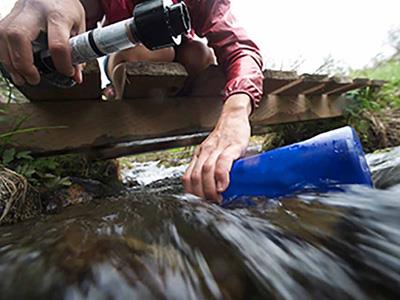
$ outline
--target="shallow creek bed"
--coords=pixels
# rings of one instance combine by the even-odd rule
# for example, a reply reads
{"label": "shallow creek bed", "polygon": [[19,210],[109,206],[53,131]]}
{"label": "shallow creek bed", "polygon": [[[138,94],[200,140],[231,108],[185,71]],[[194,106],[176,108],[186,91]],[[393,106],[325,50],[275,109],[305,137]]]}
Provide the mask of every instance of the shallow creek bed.
{"label": "shallow creek bed", "polygon": [[354,187],[342,194],[302,195],[295,198],[277,200],[257,199],[257,207],[226,210],[183,193],[180,180],[190,153],[178,153],[167,164],[156,154],[156,160],[140,159],[124,159],[122,173],[128,187],[117,197],[97,198],[86,203],[73,205],[54,215],[44,215],[16,225],[0,227],[0,299],[311,299],[395,299],[399,297],[400,271],[400,199],[400,164],[398,160],[400,147],[367,156],[377,185],[386,190],[374,190]]}

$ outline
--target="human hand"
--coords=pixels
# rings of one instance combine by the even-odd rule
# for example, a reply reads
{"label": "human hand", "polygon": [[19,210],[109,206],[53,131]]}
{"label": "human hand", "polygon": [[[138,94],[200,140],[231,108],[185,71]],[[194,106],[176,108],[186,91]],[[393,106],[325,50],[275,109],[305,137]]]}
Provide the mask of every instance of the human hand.
{"label": "human hand", "polygon": [[251,104],[250,97],[245,94],[237,94],[230,97],[225,103],[219,120],[214,130],[202,144],[196,148],[193,158],[183,177],[183,182],[185,191],[213,202],[220,203],[221,199],[220,193],[226,190],[229,185],[229,173],[232,167],[233,162],[244,154],[248,145],[251,132],[249,120],[249,115],[251,111]]}
{"label": "human hand", "polygon": [[83,6],[79,0],[18,0],[9,15],[0,21],[0,62],[5,68],[16,85],[23,85],[26,83],[33,85],[40,83],[40,76],[39,72],[33,63],[32,43],[38,36],[41,31],[47,31],[48,35],[48,46],[55,66],[58,72],[67,76],[72,77],[78,83],[82,82],[82,76],[80,67],[73,67],[71,59],[71,50],[69,44],[69,37],[85,31],[85,14]]}

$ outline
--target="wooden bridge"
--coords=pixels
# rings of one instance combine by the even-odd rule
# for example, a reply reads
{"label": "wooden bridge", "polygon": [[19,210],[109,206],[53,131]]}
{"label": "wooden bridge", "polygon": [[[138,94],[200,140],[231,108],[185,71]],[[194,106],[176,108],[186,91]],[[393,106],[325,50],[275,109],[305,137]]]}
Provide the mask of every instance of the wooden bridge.
{"label": "wooden bridge", "polygon": [[[0,104],[0,109],[5,109],[10,118],[16,120],[26,117],[21,128],[45,128],[40,130],[15,136],[9,143],[20,149],[29,149],[36,155],[48,155],[75,152],[83,152],[95,158],[108,158],[148,151],[195,144],[201,142],[215,125],[222,107],[221,93],[224,86],[225,78],[217,66],[212,66],[196,78],[189,78],[183,66],[175,63],[130,63],[119,66],[115,73],[115,84],[118,101],[101,101],[101,77],[97,62],[85,68],[83,84],[67,90],[55,88],[45,84],[35,87],[26,86],[20,89],[31,102],[22,104]],[[268,125],[318,119],[340,117],[348,100],[343,96],[346,92],[368,86],[379,87],[384,83],[365,79],[348,80],[320,75],[298,75],[294,72],[271,71],[267,70],[265,74],[264,89],[264,98],[261,105],[250,118],[254,134],[264,133]],[[1,124],[0,133],[8,132],[13,128],[12,124]]]}

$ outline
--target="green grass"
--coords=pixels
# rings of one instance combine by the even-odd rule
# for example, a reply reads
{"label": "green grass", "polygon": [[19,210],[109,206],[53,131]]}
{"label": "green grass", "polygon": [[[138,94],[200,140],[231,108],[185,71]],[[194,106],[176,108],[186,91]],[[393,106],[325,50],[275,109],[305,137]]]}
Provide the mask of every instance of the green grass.
{"label": "green grass", "polygon": [[376,80],[385,80],[387,82],[378,93],[367,89],[357,91],[355,94],[351,94],[360,105],[368,110],[377,111],[388,109],[396,109],[400,108],[400,60],[387,60],[379,63],[376,67],[353,71],[351,74],[352,77],[364,77]]}
{"label": "green grass", "polygon": [[398,145],[400,141],[400,135],[399,128],[400,122],[399,118],[400,106],[400,59],[392,59],[380,62],[374,67],[354,71],[350,74],[353,78],[360,77],[368,78],[374,80],[385,80],[386,84],[379,90],[368,88],[360,89],[347,95],[352,98],[351,104],[347,108],[347,121],[356,128],[364,145],[370,151],[384,147],[390,147]]}
{"label": "green grass", "polygon": [[373,68],[367,68],[365,69],[352,71],[352,76],[357,77],[366,77],[372,79],[381,80],[385,80],[391,82],[400,82],[400,61],[391,60],[389,61],[381,62],[379,65]]}

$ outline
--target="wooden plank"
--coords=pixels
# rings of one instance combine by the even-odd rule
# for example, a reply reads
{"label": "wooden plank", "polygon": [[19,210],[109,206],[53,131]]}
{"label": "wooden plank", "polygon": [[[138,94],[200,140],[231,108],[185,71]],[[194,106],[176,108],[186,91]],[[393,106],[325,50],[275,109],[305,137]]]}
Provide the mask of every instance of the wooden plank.
{"label": "wooden plank", "polygon": [[313,90],[309,91],[306,91],[304,94],[311,97],[315,96],[319,96],[327,93],[330,91],[352,84],[352,80],[348,78],[340,77],[331,77],[330,79],[317,88]]}
{"label": "wooden plank", "polygon": [[301,94],[308,96],[309,95],[321,95],[323,94],[318,94],[319,91],[322,91],[327,84],[327,82],[323,82],[313,87],[311,87],[308,89],[304,90]]}
{"label": "wooden plank", "polygon": [[188,79],[183,90],[179,95],[181,96],[202,97],[210,97],[214,96],[218,97],[222,96],[226,80],[224,75],[220,67],[215,65],[210,66],[204,71],[197,76]]}
{"label": "wooden plank", "polygon": [[370,80],[365,78],[356,78],[358,79],[354,79],[351,83],[341,86],[338,87],[328,91],[326,91],[325,95],[336,95],[341,94],[354,90],[368,86],[370,84]]}
{"label": "wooden plank", "polygon": [[[333,98],[329,98],[325,96],[320,99],[310,99],[304,96],[294,97],[280,97],[270,95],[266,101],[268,102],[262,105],[252,119],[252,134],[262,134],[268,132],[270,125],[294,122],[320,119],[335,118],[342,116],[344,106],[347,101],[344,97]],[[208,136],[208,132],[194,134],[154,139],[117,144],[113,147],[92,149],[88,154],[90,159],[107,159],[147,152],[163,150],[172,148],[197,145],[201,143]],[[282,109],[282,112],[277,112],[267,120],[263,114],[271,111],[271,108],[276,109]],[[320,100],[322,100],[319,106],[314,105]]]}
{"label": "wooden plank", "polygon": [[[196,77],[189,77],[182,65],[174,63],[138,62],[128,63],[119,65],[114,72],[113,78],[117,96],[118,99],[133,99],[147,97],[155,95],[173,96],[177,95],[181,96],[202,97],[222,96],[226,79],[220,67],[216,65],[212,65]],[[281,71],[267,70],[264,72],[265,80],[265,91],[268,93],[299,78],[296,72],[289,72]],[[172,85],[172,91],[169,93],[163,93],[162,91],[168,90]],[[156,86],[158,91],[154,92]]]}
{"label": "wooden plank", "polygon": [[288,71],[284,71],[266,70],[264,73],[264,93],[265,95],[272,94],[277,90],[299,79],[299,77],[296,72]]}
{"label": "wooden plank", "polygon": [[[131,99],[147,97],[156,94],[160,94],[160,92],[149,92],[156,86],[163,90],[168,89],[172,84],[172,92],[164,96],[172,96],[177,95],[181,96],[202,97],[221,96],[225,85],[225,76],[220,67],[216,65],[212,65],[196,77],[188,77],[184,67],[175,63],[136,62],[134,63],[127,63],[119,65],[114,73],[114,80],[118,99]],[[284,85],[299,78],[296,72],[286,71],[265,70],[264,74],[265,78],[264,85],[266,95],[267,94]],[[177,87],[180,83],[183,86]],[[176,93],[177,89],[181,92]]]}
{"label": "wooden plank", "polygon": [[[44,130],[19,136],[13,140],[14,145],[22,149],[30,149],[37,155],[43,155],[72,152],[85,152],[103,158],[188,145],[201,142],[217,121],[222,105],[218,99],[225,83],[225,78],[218,67],[212,66],[197,77],[188,80],[187,74],[181,65],[167,63],[131,63],[120,65],[114,73],[115,86],[120,96],[125,101],[105,102],[97,101],[100,97],[70,101],[60,101],[60,94],[55,93],[54,98],[47,97],[45,102],[18,105],[0,106],[7,109],[11,117],[30,116],[28,120],[23,124],[24,128],[64,126],[62,128]],[[265,97],[252,117],[253,133],[263,133],[267,125],[326,118],[334,118],[342,115],[345,98],[338,95],[347,89],[374,83],[361,79],[351,81],[344,79],[332,78],[327,81],[325,76],[304,75],[300,77],[294,72],[287,72],[267,70],[264,74]],[[9,129],[3,123],[0,127],[0,133],[6,133]],[[170,137],[183,136],[177,139]],[[181,90],[177,98],[177,90]],[[82,96],[74,95],[75,99]]]}
{"label": "wooden plank", "polygon": [[[183,98],[176,97],[172,98],[146,98],[135,101],[125,101],[105,102],[89,100],[81,101],[55,101],[44,103],[12,104],[8,106],[0,105],[0,109],[7,109],[10,117],[30,116],[28,120],[23,124],[23,128],[64,126],[64,128],[43,130],[27,134],[18,135],[11,143],[15,146],[22,149],[28,149],[37,154],[53,154],[82,151],[87,152],[97,148],[110,148],[119,143],[141,140],[208,132],[212,130],[219,116],[222,105],[215,97]],[[255,132],[262,132],[264,126],[282,123],[336,117],[341,115],[345,99],[341,97],[308,98],[303,96],[295,97],[268,96],[252,116],[252,122]],[[1,133],[8,132],[9,128],[1,123],[0,128]]]}
{"label": "wooden plank", "polygon": [[101,76],[97,60],[87,64],[83,72],[83,83],[68,89],[58,88],[42,81],[38,86],[33,86],[25,85],[18,88],[31,102],[48,101],[81,100],[94,99],[101,99]]}
{"label": "wooden plank", "polygon": [[386,84],[388,82],[384,80],[373,80],[370,82],[370,86],[376,88],[380,88]]}
{"label": "wooden plank", "polygon": [[117,99],[133,99],[150,97],[151,98],[158,97],[158,98],[174,96],[180,92],[186,82],[188,75],[185,69],[182,65],[177,63],[147,62],[134,62],[121,64],[114,69],[113,82],[115,87]]}
{"label": "wooden plank", "polygon": [[304,74],[298,79],[289,83],[286,85],[272,92],[272,94],[279,95],[292,95],[297,96],[295,95],[303,94],[304,92],[316,87],[317,86],[319,86],[327,80],[327,76],[325,75],[314,75]]}
{"label": "wooden plank", "polygon": [[[117,98],[132,99],[150,97],[168,97],[177,95],[182,96],[204,97],[221,96],[225,83],[225,76],[218,66],[211,66],[195,78],[189,78],[183,66],[176,63],[134,62],[119,65],[113,75]],[[386,82],[377,80],[366,83],[364,79],[356,79],[355,82],[344,78],[332,78],[327,81],[324,75],[310,75],[306,74],[300,77],[294,72],[268,70],[264,71],[264,94],[292,95],[303,94],[310,96],[320,95],[325,93],[332,94],[337,94],[367,85],[378,88]],[[36,87],[26,86],[19,89],[32,101],[76,100],[101,99],[100,73],[97,61],[93,61],[86,66],[84,73],[84,83],[71,89],[60,89],[43,83]]]}
{"label": "wooden plank", "polygon": [[275,124],[280,124],[301,121],[340,117],[342,114],[347,101],[345,97],[339,96],[329,97],[325,95],[317,97],[307,97],[303,95],[293,96],[284,96],[270,95],[265,98],[262,104],[255,112],[252,117],[252,122],[255,132],[260,133],[257,128],[261,126],[265,126]]}

